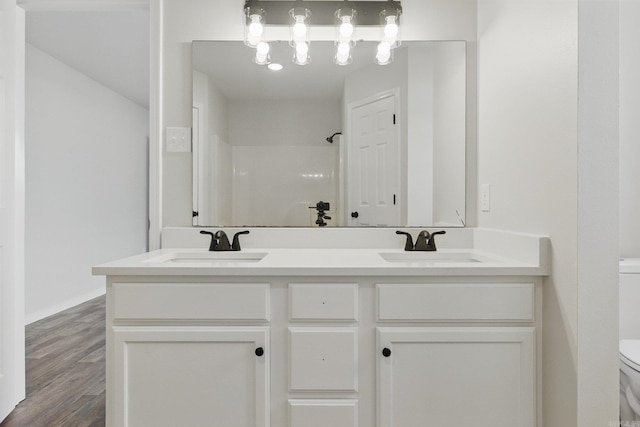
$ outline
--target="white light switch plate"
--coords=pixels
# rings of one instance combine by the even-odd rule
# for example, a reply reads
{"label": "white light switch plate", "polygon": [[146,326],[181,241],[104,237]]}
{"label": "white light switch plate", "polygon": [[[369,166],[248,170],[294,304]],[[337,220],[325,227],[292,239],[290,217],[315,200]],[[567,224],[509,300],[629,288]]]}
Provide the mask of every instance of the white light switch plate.
{"label": "white light switch plate", "polygon": [[191,152],[191,128],[175,127],[166,127],[166,152]]}
{"label": "white light switch plate", "polygon": [[482,184],[481,187],[480,202],[481,206],[481,210],[484,212],[489,212],[491,208],[491,185],[489,184]]}

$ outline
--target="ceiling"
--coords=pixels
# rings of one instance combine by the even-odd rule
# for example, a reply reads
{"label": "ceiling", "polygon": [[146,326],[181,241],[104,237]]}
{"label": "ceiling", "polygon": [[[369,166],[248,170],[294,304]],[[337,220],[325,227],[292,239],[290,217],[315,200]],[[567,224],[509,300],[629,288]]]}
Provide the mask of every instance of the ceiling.
{"label": "ceiling", "polygon": [[255,50],[246,47],[243,42],[227,41],[205,42],[193,42],[193,68],[209,76],[210,80],[228,99],[326,99],[341,100],[345,77],[362,67],[373,64],[376,46],[375,42],[362,42],[357,44],[353,51],[353,63],[347,66],[339,66],[333,63],[335,48],[334,43],[328,41],[311,43],[310,53],[312,58],[310,64],[303,66],[296,65],[292,62],[293,50],[287,42],[272,42],[270,51],[271,61],[280,63],[285,67],[279,71],[271,71],[267,67],[251,63]]}
{"label": "ceiling", "polygon": [[145,108],[149,108],[149,12],[144,10],[132,10],[128,11],[26,11],[26,41],[37,48]]}

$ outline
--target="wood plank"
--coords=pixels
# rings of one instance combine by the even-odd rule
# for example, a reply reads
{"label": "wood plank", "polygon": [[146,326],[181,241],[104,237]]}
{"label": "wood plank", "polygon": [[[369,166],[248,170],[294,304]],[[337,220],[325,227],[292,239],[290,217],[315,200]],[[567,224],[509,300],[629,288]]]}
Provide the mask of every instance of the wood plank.
{"label": "wood plank", "polygon": [[105,422],[105,297],[101,296],[26,326],[26,372],[27,396],[5,420],[1,423],[0,427],[44,427],[59,426],[92,427],[104,426]]}

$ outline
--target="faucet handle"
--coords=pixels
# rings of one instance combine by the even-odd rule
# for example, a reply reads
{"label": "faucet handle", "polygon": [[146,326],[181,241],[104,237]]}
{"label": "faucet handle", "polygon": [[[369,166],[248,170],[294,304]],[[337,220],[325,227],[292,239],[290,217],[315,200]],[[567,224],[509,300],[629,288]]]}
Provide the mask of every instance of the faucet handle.
{"label": "faucet handle", "polygon": [[412,237],[410,233],[401,231],[397,230],[399,231],[396,231],[396,234],[401,235],[405,235],[406,237],[405,247],[404,250],[407,251],[412,251],[414,250],[414,246]]}
{"label": "faucet handle", "polygon": [[216,237],[215,239],[214,233],[202,230],[201,232],[200,230],[200,234],[206,235],[210,235],[211,236],[211,240],[210,245],[208,250],[211,251],[212,251],[216,250],[217,244]]}
{"label": "faucet handle", "polygon": [[243,230],[245,231],[238,232],[234,234],[232,243],[231,248],[232,251],[240,251],[241,249],[239,239],[239,235],[248,234],[250,233],[249,230]]}
{"label": "faucet handle", "polygon": [[427,243],[427,251],[436,251],[437,249],[435,243],[435,236],[437,235],[446,234],[446,231],[443,230],[441,231],[432,232]]}

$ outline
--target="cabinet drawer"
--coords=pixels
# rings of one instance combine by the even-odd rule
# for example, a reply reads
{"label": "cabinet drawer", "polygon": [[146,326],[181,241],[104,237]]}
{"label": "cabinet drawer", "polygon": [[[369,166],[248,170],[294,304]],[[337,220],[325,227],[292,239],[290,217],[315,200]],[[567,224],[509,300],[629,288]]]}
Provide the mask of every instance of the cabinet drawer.
{"label": "cabinet drawer", "polygon": [[358,427],[358,413],[357,400],[351,399],[289,399],[289,427],[329,426],[334,427]]}
{"label": "cabinet drawer", "polygon": [[530,322],[534,320],[534,287],[532,283],[432,283],[428,284],[377,284],[378,316],[379,321],[521,321]]}
{"label": "cabinet drawer", "polygon": [[336,320],[353,321],[357,320],[358,306],[358,288],[357,284],[289,284],[290,320],[312,321],[317,320]]}
{"label": "cabinet drawer", "polygon": [[171,283],[115,283],[113,287],[114,309],[114,319],[154,320],[163,319],[224,320],[257,321],[268,321],[270,317],[269,284]]}
{"label": "cabinet drawer", "polygon": [[290,347],[290,391],[357,391],[358,376],[357,363],[358,358],[357,345],[357,328],[298,328],[290,327],[289,331]]}

